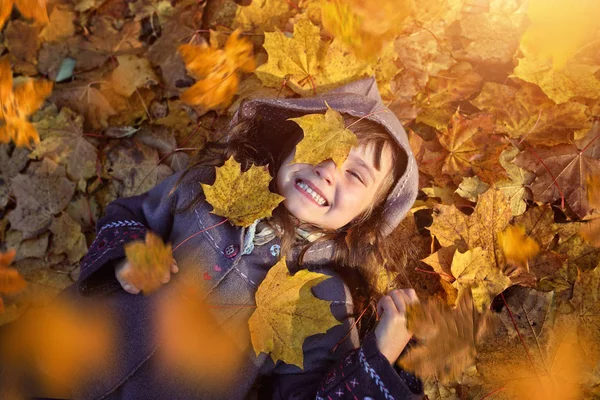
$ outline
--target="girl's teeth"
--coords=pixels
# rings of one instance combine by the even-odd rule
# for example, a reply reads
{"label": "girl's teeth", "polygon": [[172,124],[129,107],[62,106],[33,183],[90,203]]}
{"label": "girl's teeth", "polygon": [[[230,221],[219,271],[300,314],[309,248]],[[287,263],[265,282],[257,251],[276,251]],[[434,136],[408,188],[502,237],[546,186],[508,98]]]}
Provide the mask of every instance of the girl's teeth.
{"label": "girl's teeth", "polygon": [[303,190],[311,195],[315,201],[321,205],[325,205],[326,201],[319,195],[306,184],[302,181],[298,181],[297,186],[298,186]]}

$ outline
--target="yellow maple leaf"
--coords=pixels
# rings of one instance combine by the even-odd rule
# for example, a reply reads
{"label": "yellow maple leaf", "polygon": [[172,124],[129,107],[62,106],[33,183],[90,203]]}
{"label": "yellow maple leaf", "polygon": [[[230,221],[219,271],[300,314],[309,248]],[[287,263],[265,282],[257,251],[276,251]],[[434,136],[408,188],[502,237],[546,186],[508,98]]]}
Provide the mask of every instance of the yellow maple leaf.
{"label": "yellow maple leaf", "polygon": [[238,89],[239,81],[238,72],[253,72],[256,66],[253,54],[253,44],[240,36],[241,30],[235,30],[227,41],[223,50],[203,44],[199,46],[186,44],[180,46],[179,51],[191,76],[198,80],[194,85],[186,90],[181,96],[181,100],[187,104],[200,106],[210,109],[216,109],[228,107]]}
{"label": "yellow maple leaf", "polygon": [[0,4],[0,31],[12,11],[13,5],[16,5],[20,13],[26,18],[33,19],[38,22],[43,23],[48,23],[49,21],[46,6],[46,0],[3,0]]}
{"label": "yellow maple leaf", "polygon": [[293,162],[296,163],[306,163],[316,165],[325,160],[331,158],[339,168],[345,162],[352,147],[357,146],[358,142],[356,136],[351,130],[346,128],[343,118],[341,114],[327,105],[328,108],[325,114],[309,114],[296,118],[289,118],[301,127],[304,133],[304,137],[296,146],[295,156]]}
{"label": "yellow maple leaf", "polygon": [[380,52],[384,44],[395,36],[399,29],[403,20],[411,13],[412,5],[412,0],[387,0],[376,2],[368,2],[357,0],[321,0],[321,15],[324,28],[351,48],[359,58],[370,58]]}
{"label": "yellow maple leaf", "polygon": [[45,98],[49,96],[52,90],[52,82],[43,80],[36,81],[29,79],[13,88],[13,83],[11,67],[8,57],[4,56],[0,61],[0,111],[0,123],[4,122],[0,127],[0,143],[8,143],[11,139],[19,147],[31,147],[31,141],[37,144],[40,142],[39,136],[35,128],[26,118],[39,108],[42,104]]}
{"label": "yellow maple leaf", "polygon": [[490,311],[486,311],[482,314],[474,311],[472,296],[468,290],[460,296],[455,309],[451,310],[438,300],[432,299],[427,302],[411,307],[407,311],[407,327],[412,332],[419,342],[419,346],[411,349],[396,362],[403,368],[413,372],[420,377],[425,379],[431,376],[435,376],[442,382],[447,383],[455,380],[468,368],[476,364],[476,345],[489,330],[491,323]]}
{"label": "yellow maple leaf", "polygon": [[334,326],[341,323],[331,314],[330,302],[318,299],[311,293],[311,288],[330,277],[329,276],[306,270],[301,270],[290,276],[284,257],[270,269],[266,277],[259,287],[256,294],[256,309],[249,320],[252,345],[257,356],[262,352],[270,354],[274,362],[281,360],[289,364],[293,364],[303,368],[303,342],[309,336],[325,332]]}
{"label": "yellow maple leaf", "polygon": [[138,240],[127,243],[124,247],[127,259],[132,265],[126,278],[129,281],[146,294],[148,294],[152,292],[162,285],[162,280],[169,270],[173,262],[172,248],[169,243],[165,244],[160,236],[159,236],[148,230],[146,234],[145,241]]}
{"label": "yellow maple leaf", "polygon": [[500,269],[494,263],[490,252],[479,247],[469,250],[463,253],[455,252],[452,262],[451,269],[452,274],[456,279],[452,284],[458,291],[459,298],[462,292],[470,288],[473,296],[473,301],[478,311],[482,312],[489,307],[493,298],[507,288],[512,285],[511,279],[504,275]]}
{"label": "yellow maple leaf", "polygon": [[216,169],[216,179],[213,185],[201,184],[207,201],[212,205],[214,214],[226,217],[235,225],[248,227],[257,219],[271,216],[272,212],[285,197],[269,191],[269,183],[272,179],[266,167],[253,166],[245,172],[241,173],[241,165],[231,156],[223,166]]}
{"label": "yellow maple leaf", "polygon": [[525,227],[518,225],[510,225],[503,231],[498,234],[498,241],[507,262],[517,266],[526,268],[529,272],[528,260],[536,256],[540,250],[539,244],[532,238],[526,235]]}

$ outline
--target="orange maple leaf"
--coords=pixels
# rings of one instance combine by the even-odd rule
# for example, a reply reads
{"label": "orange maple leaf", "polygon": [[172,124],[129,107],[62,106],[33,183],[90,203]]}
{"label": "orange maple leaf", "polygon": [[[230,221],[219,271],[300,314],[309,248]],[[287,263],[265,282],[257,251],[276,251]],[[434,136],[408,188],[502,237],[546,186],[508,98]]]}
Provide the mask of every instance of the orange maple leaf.
{"label": "orange maple leaf", "polygon": [[253,72],[256,66],[253,54],[253,44],[245,39],[240,39],[241,30],[236,30],[228,39],[223,50],[203,44],[199,46],[187,44],[179,46],[179,52],[184,60],[188,72],[198,81],[181,95],[181,100],[190,105],[199,105],[209,109],[216,109],[228,106],[236,93],[239,85],[239,77],[237,72]]}
{"label": "orange maple leaf", "polygon": [[[0,293],[13,294],[18,292],[24,289],[26,285],[26,282],[20,274],[18,270],[8,267],[12,262],[16,254],[16,249],[11,249],[5,252],[0,252]],[[1,297],[0,300],[0,314],[4,313],[4,303]]]}
{"label": "orange maple leaf", "polygon": [[49,96],[52,90],[52,82],[43,80],[36,81],[29,79],[23,83],[19,84],[13,88],[13,83],[11,67],[10,63],[7,57],[3,57],[0,61],[0,123],[4,122],[0,127],[0,143],[7,143],[12,139],[18,147],[31,147],[32,139],[37,145],[40,141],[39,136],[35,128],[26,118],[39,108],[42,104],[45,98]]}
{"label": "orange maple leaf", "polygon": [[173,262],[172,249],[170,244],[165,244],[161,237],[149,231],[145,238],[145,242],[139,241],[131,242],[125,245],[125,252],[128,260],[132,265],[133,268],[129,269],[126,279],[142,290],[145,294],[149,294],[161,286],[163,277],[170,269],[170,267]]}
{"label": "orange maple leaf", "polygon": [[525,268],[529,271],[528,260],[536,256],[540,250],[539,244],[532,238],[526,235],[525,227],[518,225],[517,226],[509,225],[506,229],[498,234],[498,240],[507,262]]}
{"label": "orange maple leaf", "polygon": [[3,0],[0,4],[0,31],[10,15],[14,4],[18,8],[19,12],[25,17],[43,23],[49,23],[49,20],[46,7],[46,0]]}

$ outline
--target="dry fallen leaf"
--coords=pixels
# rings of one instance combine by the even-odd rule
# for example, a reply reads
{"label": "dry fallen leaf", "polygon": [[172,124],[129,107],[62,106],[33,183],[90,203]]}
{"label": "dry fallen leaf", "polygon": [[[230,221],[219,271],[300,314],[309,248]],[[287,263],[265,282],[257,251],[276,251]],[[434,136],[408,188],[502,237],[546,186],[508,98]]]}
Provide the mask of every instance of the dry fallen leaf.
{"label": "dry fallen leaf", "polygon": [[326,114],[308,114],[301,117],[289,119],[299,125],[304,133],[304,137],[296,146],[296,150],[293,163],[304,163],[316,165],[330,158],[334,161],[337,167],[340,168],[347,158],[352,147],[357,146],[358,142],[355,134],[345,126],[344,120],[340,113],[335,110],[328,107]]}
{"label": "dry fallen leaf", "polygon": [[256,355],[262,352],[270,354],[274,362],[281,360],[286,363],[296,365],[303,369],[303,363],[304,357],[302,347],[304,340],[309,336],[325,332],[334,326],[340,324],[332,314],[330,308],[330,302],[318,299],[312,293],[311,288],[330,277],[303,269],[290,276],[284,257],[270,269],[266,277],[259,287],[256,294],[256,309],[249,320],[252,344]]}
{"label": "dry fallen leaf", "polygon": [[488,310],[482,314],[474,310],[472,298],[468,290],[461,295],[455,309],[451,310],[444,304],[434,299],[411,308],[407,312],[407,327],[413,333],[419,344],[413,347],[403,356],[398,360],[398,364],[404,369],[411,371],[423,379],[434,376],[442,382],[450,382],[455,380],[468,368],[476,364],[476,344],[481,341],[489,328],[491,317]]}
{"label": "dry fallen leaf", "polygon": [[199,46],[186,44],[179,47],[179,51],[186,65],[188,72],[198,81],[181,95],[181,100],[187,104],[201,106],[207,109],[216,109],[229,107],[237,91],[239,83],[239,77],[238,72],[252,72],[255,68],[252,43],[240,37],[241,31],[237,30],[228,39],[223,50],[209,46],[205,44]]}
{"label": "dry fallen leaf", "polygon": [[38,22],[43,23],[48,23],[49,21],[46,6],[46,0],[3,0],[0,4],[0,31],[2,28],[6,20],[10,15],[12,11],[13,5],[16,5],[20,13],[26,18],[33,19]]}
{"label": "dry fallen leaf", "polygon": [[45,98],[49,96],[52,90],[52,82],[43,80],[35,81],[29,79],[24,82],[17,85],[13,88],[13,81],[11,67],[8,57],[2,57],[0,60],[0,103],[2,106],[0,109],[0,122],[5,122],[0,127],[0,143],[8,143],[11,139],[17,146],[24,147],[31,147],[31,142],[39,143],[39,137],[37,132],[31,123],[26,119],[41,106]]}
{"label": "dry fallen leaf", "polygon": [[269,191],[269,183],[272,179],[266,167],[251,166],[246,172],[241,172],[241,166],[232,156],[223,166],[216,169],[216,179],[214,185],[201,184],[208,202],[212,205],[214,214],[226,217],[234,224],[239,226],[248,227],[257,219],[271,216],[272,212],[285,197]]}
{"label": "dry fallen leaf", "polygon": [[146,295],[150,294],[162,285],[162,281],[165,276],[170,270],[173,260],[172,249],[170,243],[164,243],[161,237],[150,231],[146,233],[145,241],[133,241],[128,243],[124,246],[127,259],[131,266],[127,275],[123,277],[141,290]]}
{"label": "dry fallen leaf", "polygon": [[517,266],[526,268],[529,272],[528,261],[537,255],[540,250],[539,244],[532,238],[526,235],[525,227],[518,225],[509,225],[505,230],[498,235],[499,244],[505,257],[507,262]]}

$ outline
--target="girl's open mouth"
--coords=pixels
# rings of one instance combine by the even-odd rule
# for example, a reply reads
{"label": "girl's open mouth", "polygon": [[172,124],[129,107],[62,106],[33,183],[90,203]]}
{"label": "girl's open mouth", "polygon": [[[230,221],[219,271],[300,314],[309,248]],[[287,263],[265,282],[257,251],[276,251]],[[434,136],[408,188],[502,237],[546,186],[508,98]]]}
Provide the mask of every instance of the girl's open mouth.
{"label": "girl's open mouth", "polygon": [[307,183],[300,179],[296,179],[295,186],[305,196],[310,199],[318,205],[324,207],[329,205],[326,199],[325,199],[309,186]]}

